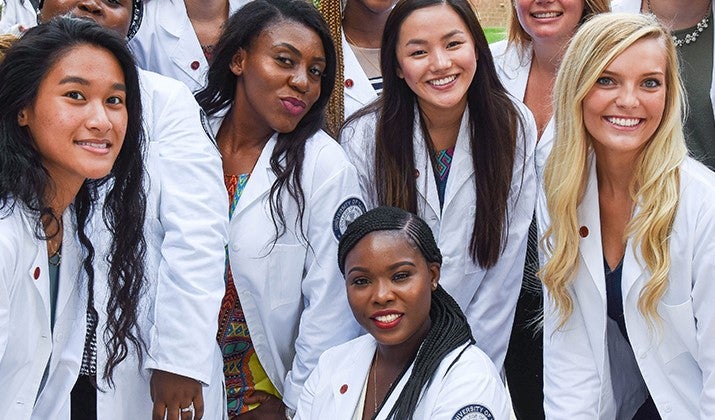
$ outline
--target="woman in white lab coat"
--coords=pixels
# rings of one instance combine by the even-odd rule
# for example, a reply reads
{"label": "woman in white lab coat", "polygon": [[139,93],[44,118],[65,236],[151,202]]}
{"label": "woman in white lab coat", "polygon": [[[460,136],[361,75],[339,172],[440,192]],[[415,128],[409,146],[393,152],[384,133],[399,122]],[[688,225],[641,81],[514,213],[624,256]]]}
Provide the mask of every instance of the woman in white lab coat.
{"label": "woman in white lab coat", "polygon": [[37,11],[31,0],[2,0],[2,13],[0,19],[0,33],[10,33],[19,35],[27,29],[37,24]]}
{"label": "woman in white lab coat", "polygon": [[338,252],[338,263],[344,275],[348,299],[354,316],[369,334],[328,350],[321,357],[318,365],[307,381],[299,403],[297,419],[416,419],[431,420],[472,418],[509,419],[509,402],[501,379],[490,359],[474,345],[470,327],[457,303],[438,285],[442,256],[428,225],[415,215],[395,207],[379,207],[354,220],[341,239]]}
{"label": "woman in white lab coat", "polygon": [[[553,144],[554,129],[552,105],[552,90],[557,71],[568,43],[580,24],[593,14],[609,11],[609,0],[563,0],[547,2],[535,0],[511,1],[511,9],[507,40],[490,45],[500,79],[511,95],[524,102],[536,119],[538,134],[535,158],[537,179],[541,179],[544,165]],[[531,223],[524,276],[505,362],[505,371],[515,412],[518,419],[534,419],[543,418],[543,372],[541,316],[543,309],[541,285],[536,275],[538,268],[537,224]]]}
{"label": "woman in white lab coat", "polygon": [[[129,349],[142,355],[143,345],[137,331],[137,301],[143,290],[145,247],[143,237],[145,198],[142,191],[143,163],[135,157],[142,153],[144,138],[141,127],[141,107],[137,70],[123,39],[91,23],[75,19],[62,18],[42,27],[30,30],[9,49],[0,68],[0,99],[4,105],[0,113],[0,384],[0,417],[10,419],[69,419],[69,395],[78,375],[84,347],[86,310],[97,313],[91,297],[95,286],[91,269],[95,242],[87,237],[92,211],[103,212],[115,234],[109,239],[114,250],[108,257],[111,268],[108,294],[112,297],[114,316],[101,332],[113,338],[107,349],[110,360],[100,375],[110,380],[117,365]],[[97,199],[98,189],[105,185],[109,196],[101,202]],[[85,270],[88,282],[80,281],[80,270]]]}
{"label": "woman in white lab coat", "polygon": [[522,276],[528,230],[534,208],[536,191],[533,158],[536,134],[533,120],[528,110],[511,99],[499,81],[485,37],[469,2],[463,0],[433,1],[406,0],[397,3],[386,25],[382,45],[383,93],[379,100],[350,119],[341,132],[341,143],[358,171],[363,192],[369,207],[392,205],[417,213],[431,226],[444,257],[441,284],[457,301],[469,320],[477,345],[488,354],[500,371],[503,364]]}
{"label": "woman in white lab coat", "polygon": [[686,144],[692,157],[702,162],[712,170],[715,170],[715,105],[715,40],[715,4],[709,0],[613,0],[611,6],[613,12],[644,13],[652,13],[669,29],[674,37],[681,64],[681,74],[687,95],[688,110],[684,124],[684,131],[686,135]]}
{"label": "woman in white lab coat", "polygon": [[711,273],[715,270],[715,174],[687,156],[682,129],[682,94],[675,46],[668,32],[650,15],[602,14],[585,23],[571,41],[555,83],[556,142],[545,169],[545,188],[550,221],[544,239],[548,259],[540,273],[547,290],[544,312],[544,388],[546,418],[595,419],[711,418],[715,410],[715,354],[711,347],[715,329],[712,303],[715,297]]}
{"label": "woman in white lab coat", "polygon": [[144,14],[141,26],[135,36],[130,40],[129,45],[135,55],[139,67],[176,79],[186,84],[193,93],[205,86],[206,76],[214,49],[224,25],[231,15],[250,0],[149,0],[144,2]]}
{"label": "woman in white lab coat", "polygon": [[221,153],[231,214],[225,298],[219,321],[219,342],[224,354],[230,415],[240,418],[266,418],[270,415],[284,417],[284,408],[294,411],[304,382],[324,350],[357,336],[358,328],[349,312],[335,258],[338,239],[348,223],[364,211],[356,172],[336,142],[320,130],[324,112],[335,78],[335,52],[327,27],[315,8],[302,0],[255,0],[240,9],[229,21],[217,47],[215,59],[209,71],[207,87],[197,94],[197,99],[212,120]]}

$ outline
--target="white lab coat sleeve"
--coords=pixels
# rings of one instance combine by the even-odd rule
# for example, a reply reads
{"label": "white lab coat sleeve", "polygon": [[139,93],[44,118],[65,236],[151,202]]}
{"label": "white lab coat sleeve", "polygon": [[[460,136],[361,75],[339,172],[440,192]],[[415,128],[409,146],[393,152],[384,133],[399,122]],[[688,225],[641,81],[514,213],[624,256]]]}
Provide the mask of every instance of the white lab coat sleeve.
{"label": "white lab coat sleeve", "polygon": [[368,210],[378,206],[374,179],[375,133],[375,117],[371,114],[359,119],[344,127],[340,134],[340,143],[348,158],[355,167],[357,171],[361,192]]}
{"label": "white lab coat sleeve", "polygon": [[578,301],[571,290],[571,295],[574,300],[574,310],[563,327],[557,329],[559,322],[559,315],[547,290],[544,287],[544,320],[543,343],[544,377],[544,407],[546,419],[553,420],[563,419],[576,420],[591,420],[599,418],[599,402],[601,398],[601,383],[591,347],[584,319],[578,305]]}
{"label": "white lab coat sleeve", "polygon": [[202,127],[200,108],[185,85],[175,82],[173,94],[164,100],[174,106],[164,106],[161,115],[155,115],[154,120],[159,126],[153,128],[155,136],[149,139],[157,156],[151,189],[160,184],[158,216],[164,234],[160,244],[161,248],[154,313],[154,324],[151,329],[149,355],[145,364],[145,368],[162,370],[189,377],[209,385],[216,348],[217,317],[224,291],[225,246],[227,242],[228,210],[220,156],[216,147]]}
{"label": "white lab coat sleeve", "polygon": [[[461,363],[458,361],[443,378],[433,378],[436,381],[441,379],[442,386],[432,413],[423,417],[433,420],[451,420],[455,418],[472,418],[468,413],[479,413],[483,415],[473,418],[486,418],[497,420],[509,420],[511,407],[504,385],[492,365],[488,367],[486,363],[472,364]],[[486,413],[492,414],[490,418]]]}
{"label": "white lab coat sleeve", "polygon": [[334,231],[333,222],[341,205],[351,198],[362,200],[355,168],[347,161],[337,144],[332,143],[320,149],[312,181],[316,187],[310,197],[306,197],[306,208],[309,212],[306,226],[309,243],[304,270],[304,277],[301,287],[304,308],[301,315],[298,334],[295,344],[295,356],[284,386],[283,401],[290,409],[295,409],[304,383],[316,365],[321,354],[328,348],[348,341],[358,335],[359,327],[352,314],[348,305],[343,276],[340,272],[337,263],[337,240]]}
{"label": "white lab coat sleeve", "polygon": [[487,271],[474,297],[465,310],[469,323],[472,327],[477,346],[485,352],[494,363],[498,371],[502,369],[509,341],[517,301],[520,292],[527,245],[529,227],[533,216],[536,200],[536,177],[534,160],[536,140],[536,126],[532,115],[525,107],[521,106],[524,124],[518,141],[511,189],[508,199],[508,230],[505,247],[496,264]]}
{"label": "white lab coat sleeve", "polygon": [[710,202],[706,209],[699,216],[695,231],[693,265],[692,269],[693,283],[692,295],[696,329],[697,351],[697,359],[702,375],[703,386],[700,398],[700,419],[715,418],[715,311],[712,306],[715,301],[715,284],[712,279],[715,271],[715,209],[707,197],[705,202]]}

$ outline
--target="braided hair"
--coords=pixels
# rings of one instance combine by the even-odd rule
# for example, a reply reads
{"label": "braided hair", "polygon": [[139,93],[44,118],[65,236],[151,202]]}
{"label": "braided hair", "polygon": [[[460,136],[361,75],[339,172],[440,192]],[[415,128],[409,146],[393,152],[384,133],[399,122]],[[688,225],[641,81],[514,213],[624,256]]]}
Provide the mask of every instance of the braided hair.
{"label": "braided hair", "polygon": [[[410,420],[424,388],[431,383],[432,379],[442,360],[447,354],[465,344],[474,342],[469,325],[464,314],[456,302],[442,287],[438,286],[432,293],[430,310],[429,314],[432,324],[414,360],[412,372],[387,418]],[[384,206],[370,210],[351,223],[341,238],[338,249],[338,262],[340,270],[344,274],[346,257],[359,241],[370,233],[377,231],[401,231],[411,243],[417,247],[428,263],[442,263],[442,256],[429,226],[419,217],[402,209]],[[385,398],[385,402],[400,381],[396,379],[391,386]]]}

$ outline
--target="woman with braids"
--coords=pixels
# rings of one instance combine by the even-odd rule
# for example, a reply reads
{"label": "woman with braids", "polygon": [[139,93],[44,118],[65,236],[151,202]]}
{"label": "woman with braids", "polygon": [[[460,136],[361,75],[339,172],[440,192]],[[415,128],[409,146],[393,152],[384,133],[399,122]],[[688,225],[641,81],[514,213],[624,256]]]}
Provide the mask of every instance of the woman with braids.
{"label": "woman with braids", "polygon": [[218,339],[224,357],[230,418],[253,419],[285,418],[285,410],[294,411],[304,382],[324,350],[355,337],[359,328],[349,313],[338,268],[334,263],[338,240],[348,223],[364,212],[356,171],[337,143],[320,129],[335,77],[335,51],[327,28],[316,8],[303,0],[254,0],[231,17],[217,45],[214,60],[208,73],[208,85],[195,96],[211,119],[223,159],[224,177],[230,205],[230,236],[226,264],[226,291],[219,321]]}
{"label": "woman with braids", "polygon": [[368,212],[351,223],[339,243],[338,264],[345,277],[348,300],[354,316],[368,334],[326,351],[308,380],[300,400],[297,419],[428,419],[433,420],[470,418],[509,419],[509,403],[503,384],[493,364],[485,354],[475,346],[467,320],[456,302],[438,283],[443,259],[429,226],[415,215],[395,207],[379,207]]}
{"label": "woman with braids", "polygon": [[715,417],[715,282],[715,174],[687,155],[682,128],[683,90],[679,79],[677,53],[671,36],[652,15],[601,14],[586,22],[576,34],[566,52],[555,83],[555,144],[545,168],[545,190],[550,225],[540,204],[538,211],[547,229],[544,238],[548,259],[540,273],[548,293],[544,301],[544,392],[547,419],[709,419]]}
{"label": "woman with braids", "polygon": [[455,299],[465,313],[478,346],[490,357],[500,371],[503,364],[520,287],[529,227],[534,209],[536,192],[533,158],[536,132],[533,119],[527,109],[508,95],[498,79],[486,39],[468,0],[400,0],[386,22],[382,43],[383,92],[379,100],[349,119],[341,134],[341,143],[358,171],[363,194],[369,206],[388,205],[402,208],[419,215],[430,225],[445,258],[442,267],[442,285]]}
{"label": "woman with braids", "polygon": [[100,375],[111,382],[116,367],[130,350],[142,355],[143,343],[137,331],[137,300],[143,291],[145,246],[143,238],[145,208],[142,155],[144,143],[141,121],[142,112],[137,71],[133,59],[122,38],[90,22],[67,18],[60,18],[40,27],[31,29],[7,51],[0,67],[0,172],[0,384],[0,419],[69,419],[69,395],[79,373],[85,339],[85,313],[88,306],[94,312],[93,290],[95,242],[87,236],[92,212],[101,212],[114,233],[110,239],[112,252],[107,256],[110,269],[108,286],[110,319],[101,333],[112,338],[105,343],[109,361]]}

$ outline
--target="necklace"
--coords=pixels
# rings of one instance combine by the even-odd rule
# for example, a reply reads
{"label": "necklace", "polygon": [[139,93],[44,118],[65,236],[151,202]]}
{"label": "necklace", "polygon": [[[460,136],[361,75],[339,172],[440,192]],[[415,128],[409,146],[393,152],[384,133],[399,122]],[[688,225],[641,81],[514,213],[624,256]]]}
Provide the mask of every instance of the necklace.
{"label": "necklace", "polygon": [[375,358],[374,368],[373,375],[373,380],[374,402],[374,410],[373,414],[377,413],[378,404],[377,403],[377,367],[379,355],[379,351],[377,350],[376,349]]}
{"label": "necklace", "polygon": [[375,64],[368,56],[363,50],[368,48],[361,47],[354,41],[348,36],[347,32],[343,31],[345,35],[347,41],[354,47],[353,49],[357,51],[364,60],[380,75],[381,71],[379,64]]}
{"label": "necklace", "polygon": [[[685,35],[684,39],[681,39],[674,35],[672,35],[672,38],[676,47],[681,47],[686,44],[694,43],[708,26],[711,13],[712,0],[708,4],[706,12],[704,16],[697,24],[693,32]],[[651,4],[651,0],[646,1],[649,13],[655,15],[652,9]]]}

